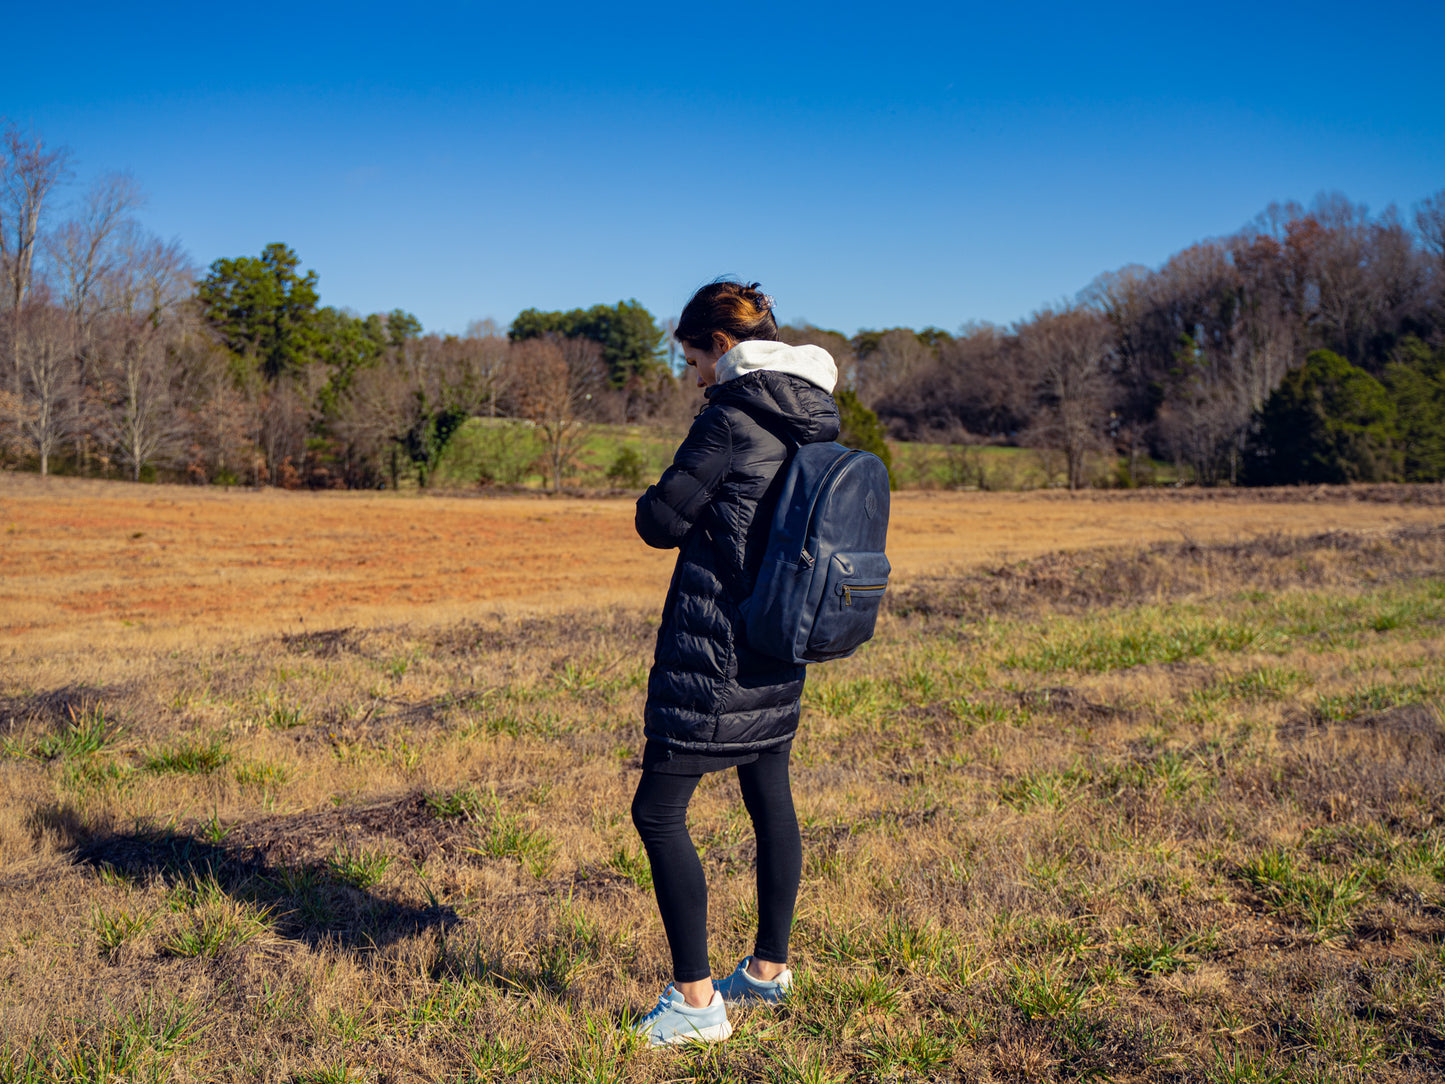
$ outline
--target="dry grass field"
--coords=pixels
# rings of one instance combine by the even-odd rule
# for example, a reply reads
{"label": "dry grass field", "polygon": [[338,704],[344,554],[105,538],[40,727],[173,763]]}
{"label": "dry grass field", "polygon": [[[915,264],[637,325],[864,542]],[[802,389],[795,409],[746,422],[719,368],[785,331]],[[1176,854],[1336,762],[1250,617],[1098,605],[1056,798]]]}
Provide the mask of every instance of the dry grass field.
{"label": "dry grass field", "polygon": [[[617,606],[644,611],[659,608],[674,556],[638,544],[631,500],[487,499],[363,493],[324,494],[136,485],[0,472],[0,660],[12,652],[121,651],[233,639],[238,633],[282,634],[338,626],[467,620],[486,614],[548,613]],[[1375,531],[1441,520],[1440,493],[1427,487],[1398,487],[1365,501],[1345,491],[1288,495],[1288,500],[1202,499],[1176,493],[901,493],[895,495],[890,547],[897,583],[928,572],[1092,547],[1170,540],[1216,541],[1337,528]]]}
{"label": "dry grass field", "polygon": [[[713,1049],[650,1053],[625,1035],[667,981],[667,953],[627,808],[636,777],[643,684],[671,555],[648,552],[630,532],[631,502],[221,492],[0,477],[0,1081],[297,1081],[1426,1081],[1445,1075],[1445,513],[1433,490],[1269,494],[899,495],[890,538],[898,582],[878,638],[855,658],[813,669],[793,763],[806,861],[794,943],[797,994],[784,1009],[736,1011],[734,1038]],[[710,876],[714,968],[727,970],[750,946],[753,843],[735,781],[721,774],[700,787],[690,824]]]}

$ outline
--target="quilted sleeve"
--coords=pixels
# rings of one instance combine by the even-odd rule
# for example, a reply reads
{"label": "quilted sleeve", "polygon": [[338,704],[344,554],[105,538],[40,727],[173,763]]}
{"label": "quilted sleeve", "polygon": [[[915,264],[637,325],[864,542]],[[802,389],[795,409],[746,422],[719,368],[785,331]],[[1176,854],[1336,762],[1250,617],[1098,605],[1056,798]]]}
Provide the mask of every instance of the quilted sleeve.
{"label": "quilted sleeve", "polygon": [[700,414],[675,455],[673,463],[637,502],[636,529],[643,541],[652,548],[667,549],[681,546],[729,470],[732,452],[732,436],[725,410],[709,409]]}

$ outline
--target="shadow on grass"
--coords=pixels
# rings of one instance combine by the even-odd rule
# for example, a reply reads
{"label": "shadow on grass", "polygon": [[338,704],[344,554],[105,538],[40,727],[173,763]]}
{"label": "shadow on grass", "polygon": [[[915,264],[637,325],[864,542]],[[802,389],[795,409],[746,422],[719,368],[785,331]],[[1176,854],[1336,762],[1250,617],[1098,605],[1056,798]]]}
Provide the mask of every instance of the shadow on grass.
{"label": "shadow on grass", "polygon": [[[103,833],[84,838],[83,830],[74,832],[75,843],[70,852],[75,864],[88,866],[134,883],[149,884],[158,880],[173,888],[203,893],[217,890],[234,900],[267,912],[277,935],[315,946],[325,943],[352,949],[375,949],[427,929],[447,930],[461,921],[452,907],[436,904],[420,907],[373,892],[357,872],[332,861],[305,861],[289,864],[267,862],[257,847],[230,846],[168,827]],[[65,809],[50,812],[57,822],[65,818]]]}

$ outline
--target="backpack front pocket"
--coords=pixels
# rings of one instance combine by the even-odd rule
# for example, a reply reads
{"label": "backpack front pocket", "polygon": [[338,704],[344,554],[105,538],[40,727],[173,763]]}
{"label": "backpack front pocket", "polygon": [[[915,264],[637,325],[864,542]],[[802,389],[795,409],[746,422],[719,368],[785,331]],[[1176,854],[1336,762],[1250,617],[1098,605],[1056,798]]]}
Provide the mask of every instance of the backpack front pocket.
{"label": "backpack front pocket", "polygon": [[872,636],[891,569],[886,556],[878,552],[834,553],[829,560],[826,584],[809,639],[809,658],[814,662],[848,655]]}

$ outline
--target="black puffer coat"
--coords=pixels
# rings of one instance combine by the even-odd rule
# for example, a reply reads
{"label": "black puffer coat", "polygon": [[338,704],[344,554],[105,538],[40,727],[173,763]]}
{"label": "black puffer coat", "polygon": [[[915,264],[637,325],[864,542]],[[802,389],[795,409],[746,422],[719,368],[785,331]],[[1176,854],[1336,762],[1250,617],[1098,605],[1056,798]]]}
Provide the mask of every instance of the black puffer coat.
{"label": "black puffer coat", "polygon": [[796,731],[806,668],[749,650],[737,607],[750,594],[760,567],[778,487],[774,483],[790,449],[779,433],[800,444],[834,440],[839,432],[839,414],[830,394],[800,377],[762,369],[706,389],[708,404],[698,415],[667,472],[638,500],[636,524],[641,539],[654,548],[682,547],[664,606],[648,688],[644,734],[675,749],[698,753],[733,754],[762,750],[787,742]]}

